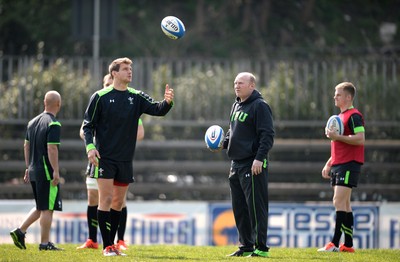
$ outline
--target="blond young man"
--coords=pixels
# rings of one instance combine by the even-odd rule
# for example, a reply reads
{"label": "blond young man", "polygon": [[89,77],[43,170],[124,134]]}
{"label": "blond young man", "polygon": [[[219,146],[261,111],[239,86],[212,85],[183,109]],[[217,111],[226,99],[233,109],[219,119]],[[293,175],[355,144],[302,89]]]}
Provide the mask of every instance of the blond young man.
{"label": "blond young man", "polygon": [[[331,145],[331,156],[327,161],[322,170],[322,177],[326,179],[330,179],[331,184],[334,191],[333,202],[336,212],[336,221],[334,234],[332,240],[322,248],[318,249],[318,252],[355,252],[353,245],[353,215],[351,205],[351,195],[353,187],[357,187],[361,168],[364,162],[364,149],[365,137],[364,120],[362,115],[353,105],[354,98],[356,94],[356,88],[351,82],[342,82],[335,87],[334,101],[336,107],[340,108],[340,117],[344,125],[344,133],[341,135],[332,130],[325,129],[327,137],[332,140]],[[346,241],[342,244],[339,243],[343,231]]]}

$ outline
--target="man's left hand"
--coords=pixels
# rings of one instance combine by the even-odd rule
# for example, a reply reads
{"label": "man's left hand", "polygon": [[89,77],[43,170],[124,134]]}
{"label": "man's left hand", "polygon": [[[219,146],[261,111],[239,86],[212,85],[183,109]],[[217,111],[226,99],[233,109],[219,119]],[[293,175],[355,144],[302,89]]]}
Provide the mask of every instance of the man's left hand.
{"label": "man's left hand", "polygon": [[257,175],[261,173],[262,171],[263,162],[258,160],[254,160],[253,163],[251,170],[252,174],[253,175]]}

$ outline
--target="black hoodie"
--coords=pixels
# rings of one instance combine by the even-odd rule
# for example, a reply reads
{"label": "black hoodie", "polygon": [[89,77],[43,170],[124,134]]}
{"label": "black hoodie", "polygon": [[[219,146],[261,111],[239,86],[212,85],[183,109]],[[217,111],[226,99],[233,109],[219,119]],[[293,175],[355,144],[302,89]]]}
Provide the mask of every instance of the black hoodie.
{"label": "black hoodie", "polygon": [[238,97],[232,107],[230,117],[230,127],[227,133],[224,143],[224,148],[226,148],[228,157],[233,161],[233,165],[237,166],[248,165],[255,159],[262,161],[268,158],[268,153],[273,145],[275,132],[274,130],[272,114],[270,107],[257,90],[254,90],[250,96],[242,103]]}

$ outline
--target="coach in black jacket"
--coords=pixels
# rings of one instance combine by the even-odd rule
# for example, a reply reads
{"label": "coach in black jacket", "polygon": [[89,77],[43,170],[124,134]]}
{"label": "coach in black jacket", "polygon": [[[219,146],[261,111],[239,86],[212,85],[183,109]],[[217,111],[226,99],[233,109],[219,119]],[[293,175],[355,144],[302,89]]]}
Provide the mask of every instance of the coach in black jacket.
{"label": "coach in black jacket", "polygon": [[236,100],[232,107],[230,117],[230,126],[225,139],[223,148],[227,149],[227,154],[231,161],[231,167],[229,179],[232,201],[232,207],[239,236],[240,245],[238,250],[228,256],[252,256],[269,257],[269,248],[267,244],[268,214],[268,153],[273,145],[275,130],[274,132],[272,113],[270,107],[255,88],[256,84],[256,79],[253,74],[246,72],[242,72],[237,75],[234,82],[234,88],[236,96]]}

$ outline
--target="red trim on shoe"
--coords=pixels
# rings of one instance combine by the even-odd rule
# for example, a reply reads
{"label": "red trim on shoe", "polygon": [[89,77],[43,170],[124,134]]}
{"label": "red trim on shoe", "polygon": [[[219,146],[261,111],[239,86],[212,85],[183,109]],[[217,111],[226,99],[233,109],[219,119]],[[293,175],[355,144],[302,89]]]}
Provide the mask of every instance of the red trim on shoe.
{"label": "red trim on shoe", "polygon": [[76,248],[79,249],[98,249],[98,243],[93,241],[94,240],[88,239],[87,240],[83,245],[82,245]]}
{"label": "red trim on shoe", "polygon": [[339,247],[337,247],[331,242],[330,242],[324,246],[324,247],[317,250],[319,252],[340,252],[340,251]]}
{"label": "red trim on shoe", "polygon": [[342,252],[355,253],[355,249],[352,247],[348,247],[343,244],[340,244],[340,252]]}

